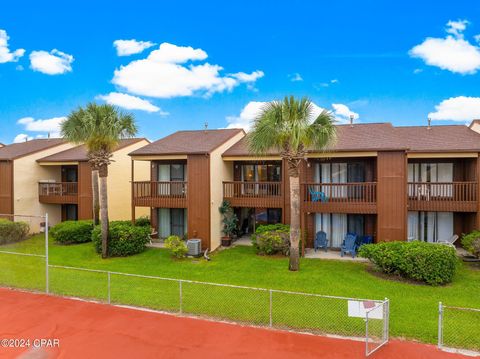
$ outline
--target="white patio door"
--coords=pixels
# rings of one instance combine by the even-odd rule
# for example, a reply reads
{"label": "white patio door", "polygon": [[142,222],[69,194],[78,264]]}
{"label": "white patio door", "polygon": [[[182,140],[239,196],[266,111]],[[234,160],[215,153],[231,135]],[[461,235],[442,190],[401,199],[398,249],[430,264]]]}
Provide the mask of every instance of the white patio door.
{"label": "white patio door", "polygon": [[[159,182],[170,182],[171,178],[170,173],[170,168],[171,170],[170,164],[160,164],[158,167],[158,172],[157,177]],[[159,183],[158,188],[158,194],[161,195],[170,195],[170,187],[168,183]]]}
{"label": "white patio door", "polygon": [[453,224],[453,212],[426,212],[408,211],[408,240],[419,240],[429,242],[435,242],[448,239],[452,236],[454,231]]}
{"label": "white patio door", "polygon": [[347,232],[347,214],[316,213],[315,218],[315,233],[319,231],[324,231],[327,235],[329,242],[330,247],[338,248],[340,247]]}

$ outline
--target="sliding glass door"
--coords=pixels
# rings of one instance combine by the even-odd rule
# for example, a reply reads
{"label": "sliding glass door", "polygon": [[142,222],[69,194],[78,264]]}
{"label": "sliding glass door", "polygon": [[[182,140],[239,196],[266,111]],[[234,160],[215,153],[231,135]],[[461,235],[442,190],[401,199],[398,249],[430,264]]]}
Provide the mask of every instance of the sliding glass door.
{"label": "sliding glass door", "polygon": [[448,240],[453,234],[454,230],[453,212],[426,212],[408,211],[408,240],[419,240],[427,242],[437,242],[440,240]]}
{"label": "sliding glass door", "polygon": [[184,237],[188,230],[187,225],[187,210],[183,208],[158,208],[158,229],[159,237],[164,239],[171,235],[176,235],[182,238]]}

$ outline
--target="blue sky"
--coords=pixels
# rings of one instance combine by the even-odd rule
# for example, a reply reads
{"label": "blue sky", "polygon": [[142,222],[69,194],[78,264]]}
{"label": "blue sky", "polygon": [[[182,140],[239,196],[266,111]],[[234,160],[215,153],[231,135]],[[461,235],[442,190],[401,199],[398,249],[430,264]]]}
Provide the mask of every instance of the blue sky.
{"label": "blue sky", "polygon": [[[336,1],[324,2],[210,1],[158,2],[138,1],[83,1],[73,6],[64,1],[34,2],[4,1],[0,15],[0,73],[0,142],[11,143],[20,134],[33,138],[55,132],[61,119],[73,109],[90,101],[110,102],[134,112],[139,124],[141,135],[153,140],[180,129],[201,129],[207,121],[209,128],[246,125],[262,102],[281,98],[286,95],[307,96],[319,107],[334,110],[339,120],[344,122],[351,112],[358,122],[391,122],[397,125],[424,125],[430,113],[436,124],[465,123],[472,118],[480,118],[480,35],[480,4],[476,1]],[[144,44],[144,51],[124,56],[118,54],[139,51]],[[136,40],[128,42],[113,43],[117,40]]]}

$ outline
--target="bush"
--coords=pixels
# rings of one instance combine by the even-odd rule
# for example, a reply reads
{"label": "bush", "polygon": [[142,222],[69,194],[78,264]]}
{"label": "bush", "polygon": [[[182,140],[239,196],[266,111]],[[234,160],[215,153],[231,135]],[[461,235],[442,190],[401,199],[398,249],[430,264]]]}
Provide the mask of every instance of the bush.
{"label": "bush", "polygon": [[88,242],[92,240],[93,222],[90,220],[82,220],[80,221],[66,221],[59,223],[52,227],[49,233],[55,241],[64,244],[72,244],[83,243]]}
{"label": "bush", "polygon": [[390,242],[364,245],[360,248],[359,255],[368,259],[384,272],[388,274],[396,274],[406,278],[424,282],[431,285],[439,285],[451,282],[455,273],[456,267],[458,261],[455,249],[449,246],[417,241],[411,242]]}
{"label": "bush", "polygon": [[135,225],[141,227],[149,227],[151,226],[151,222],[149,218],[145,216],[142,216],[135,220]]}
{"label": "bush", "polygon": [[[110,222],[109,231],[108,256],[127,256],[140,253],[144,251],[147,243],[149,242],[149,237],[150,231],[149,227],[141,226],[135,226],[129,221],[115,221]],[[101,230],[101,226],[96,226],[92,233],[92,237],[97,253],[101,253],[102,247]]]}
{"label": "bush", "polygon": [[27,238],[30,228],[28,223],[24,222],[15,222],[5,219],[0,219],[0,245],[10,243],[21,241]]}
{"label": "bush", "polygon": [[172,255],[177,258],[184,258],[188,252],[188,249],[185,243],[180,237],[173,235],[172,235],[165,239],[165,248],[169,249]]}
{"label": "bush", "polygon": [[480,246],[480,231],[476,230],[468,234],[464,234],[462,237],[461,242],[463,246],[467,251],[480,258],[480,252],[479,250],[475,250],[475,246],[476,247]]}
{"label": "bush", "polygon": [[290,242],[290,226],[283,224],[272,224],[268,225],[261,225],[256,228],[255,234],[251,237],[253,246],[255,247],[257,254],[264,255],[272,255],[280,253],[286,256],[289,252]]}

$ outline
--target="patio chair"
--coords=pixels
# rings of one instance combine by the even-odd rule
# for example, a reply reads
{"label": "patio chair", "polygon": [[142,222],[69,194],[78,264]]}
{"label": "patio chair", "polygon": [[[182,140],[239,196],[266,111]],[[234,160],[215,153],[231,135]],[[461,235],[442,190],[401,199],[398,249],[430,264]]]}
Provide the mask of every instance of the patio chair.
{"label": "patio chair", "polygon": [[454,243],[458,240],[459,236],[455,234],[450,237],[450,238],[445,240],[441,240],[437,241],[438,244],[449,245],[447,246],[455,247]]}
{"label": "patio chair", "polygon": [[341,247],[341,257],[343,257],[345,253],[350,253],[352,256],[352,258],[355,258],[357,250],[357,242],[356,244],[357,235],[353,233],[347,233]]}
{"label": "patio chair", "polygon": [[315,191],[313,187],[309,187],[309,191],[312,202],[319,202],[317,201],[326,202],[328,200],[324,192],[320,191]]}
{"label": "patio chair", "polygon": [[314,250],[316,253],[317,249],[323,248],[325,252],[327,252],[328,246],[328,241],[326,233],[324,231],[320,231],[316,233],[314,244]]}

